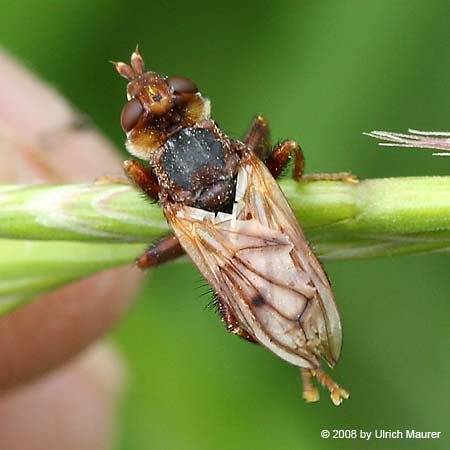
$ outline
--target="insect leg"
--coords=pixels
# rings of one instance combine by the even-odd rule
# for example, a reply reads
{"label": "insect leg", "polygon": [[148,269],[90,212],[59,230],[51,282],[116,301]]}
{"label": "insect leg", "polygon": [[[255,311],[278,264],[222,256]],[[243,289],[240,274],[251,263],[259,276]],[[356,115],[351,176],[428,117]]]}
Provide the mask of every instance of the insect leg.
{"label": "insect leg", "polygon": [[294,180],[299,181],[303,174],[304,166],[304,158],[302,148],[294,141],[290,140],[286,140],[275,146],[272,152],[266,161],[266,164],[273,177],[276,178],[280,175],[286,166],[293,152],[295,155],[295,163],[293,173]]}
{"label": "insect leg", "polygon": [[117,184],[130,185],[130,181],[128,178],[115,176],[111,176],[105,175],[106,176],[101,176],[95,180],[95,184],[112,184],[110,183]]}
{"label": "insect leg", "polygon": [[219,297],[217,297],[219,314],[221,314],[223,322],[225,323],[227,330],[236,335],[250,342],[256,343],[255,339],[246,331],[243,329],[234,314],[223,300]]}
{"label": "insect leg", "polygon": [[358,183],[358,178],[354,175],[348,172],[340,172],[338,173],[323,173],[303,175],[301,180],[310,181],[343,181],[351,183]]}
{"label": "insect leg", "polygon": [[307,402],[316,402],[320,400],[320,396],[317,388],[313,386],[311,381],[312,375],[311,370],[302,368],[300,370],[301,372],[303,388],[303,399]]}
{"label": "insect leg", "polygon": [[303,174],[305,161],[302,149],[295,141],[291,141],[284,141],[275,147],[266,162],[266,164],[274,178],[277,178],[285,168],[289,160],[292,153],[295,153],[295,163],[293,173],[293,178],[297,181],[301,180],[310,181],[344,181],[352,183],[357,183],[358,181],[357,177],[350,173],[346,172],[328,174],[328,173],[311,174],[305,175]]}
{"label": "insect leg", "polygon": [[[184,252],[177,238],[172,234],[161,240],[156,244],[151,247],[142,255],[137,259],[136,263],[139,268],[143,269],[158,265],[181,256]],[[154,200],[158,200],[160,190],[157,178],[153,172],[138,162],[133,160],[124,161],[124,169],[128,177],[149,197]]]}
{"label": "insect leg", "polygon": [[312,375],[316,377],[320,384],[325,387],[329,390],[331,399],[335,406],[339,406],[343,400],[349,398],[349,393],[338,385],[331,377],[320,369],[314,369],[310,371]]}
{"label": "insect leg", "polygon": [[158,200],[160,189],[156,175],[150,170],[152,169],[147,168],[140,163],[134,160],[128,160],[124,162],[124,170],[126,174],[147,196],[156,201]]}
{"label": "insect leg", "polygon": [[245,141],[246,146],[259,157],[263,161],[267,159],[270,153],[269,128],[267,120],[263,116],[257,115],[254,119],[251,126],[249,131],[246,136]]}
{"label": "insect leg", "polygon": [[136,264],[139,268],[143,269],[158,265],[176,258],[184,254],[184,251],[179,242],[177,237],[172,234],[167,236],[151,247],[142,255],[137,259]]}

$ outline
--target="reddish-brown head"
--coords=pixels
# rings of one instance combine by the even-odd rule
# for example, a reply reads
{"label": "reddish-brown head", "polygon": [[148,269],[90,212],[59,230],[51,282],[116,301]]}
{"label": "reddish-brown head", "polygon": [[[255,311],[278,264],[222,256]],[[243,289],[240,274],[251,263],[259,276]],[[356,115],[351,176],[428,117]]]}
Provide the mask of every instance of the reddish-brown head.
{"label": "reddish-brown head", "polygon": [[179,129],[191,126],[197,122],[209,118],[209,101],[201,96],[196,85],[191,80],[180,77],[166,77],[150,71],[145,72],[144,61],[137,48],[131,56],[131,65],[120,62],[113,62],[119,74],[128,80],[127,93],[128,101],[121,112],[121,125],[127,135],[127,149],[133,155],[145,160],[149,160],[152,152],[163,145],[168,137]]}

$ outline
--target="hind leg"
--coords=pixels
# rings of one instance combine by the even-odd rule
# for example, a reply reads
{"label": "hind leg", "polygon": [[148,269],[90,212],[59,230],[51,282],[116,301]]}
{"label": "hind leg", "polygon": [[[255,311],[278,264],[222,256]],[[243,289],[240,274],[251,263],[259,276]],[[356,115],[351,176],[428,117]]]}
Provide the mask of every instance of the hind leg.
{"label": "hind leg", "polygon": [[241,326],[238,320],[234,314],[224,301],[219,297],[217,297],[218,309],[227,330],[228,331],[250,342],[257,343],[257,341],[245,330]]}
{"label": "hind leg", "polygon": [[314,402],[319,400],[319,394],[316,388],[312,386],[311,378],[315,377],[321,385],[328,389],[332,401],[334,405],[339,406],[343,400],[349,398],[349,393],[338,385],[332,378],[321,369],[317,368],[318,369],[301,369],[303,384],[303,398],[308,402]]}

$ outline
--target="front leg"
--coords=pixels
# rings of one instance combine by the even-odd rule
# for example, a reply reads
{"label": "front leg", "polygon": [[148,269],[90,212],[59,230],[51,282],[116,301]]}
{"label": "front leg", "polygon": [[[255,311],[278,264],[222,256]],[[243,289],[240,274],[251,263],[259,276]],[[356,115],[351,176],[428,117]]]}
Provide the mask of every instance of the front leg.
{"label": "front leg", "polygon": [[269,126],[267,120],[262,116],[257,116],[253,121],[249,131],[244,141],[245,145],[253,152],[262,160],[265,161],[269,157],[270,151],[270,143]]}
{"label": "front leg", "polygon": [[151,169],[146,167],[140,163],[134,160],[126,160],[124,163],[124,170],[129,179],[135,183],[149,198],[155,201],[158,201],[160,190],[159,184],[156,176]]}
{"label": "front leg", "polygon": [[358,177],[348,172],[339,172],[337,173],[319,173],[313,174],[303,175],[301,179],[305,181],[342,181],[350,183],[358,183]]}
{"label": "front leg", "polygon": [[301,147],[294,140],[286,140],[275,146],[272,152],[268,158],[266,164],[273,177],[276,178],[281,174],[287,165],[293,153],[295,157],[295,162],[293,172],[293,176],[294,180],[299,181],[303,174],[304,168],[304,156]]}
{"label": "front leg", "polygon": [[299,181],[302,179],[307,181],[330,180],[341,180],[354,183],[358,181],[355,176],[347,172],[328,174],[321,174],[303,175],[305,162],[303,152],[299,144],[291,140],[286,140],[277,145],[270,152],[269,127],[267,120],[262,116],[257,116],[254,120],[244,142],[248,148],[256,154],[259,158],[265,162],[273,177],[276,178],[283,172],[293,153],[295,158],[293,173],[294,180]]}
{"label": "front leg", "polygon": [[[158,265],[176,258],[184,254],[184,251],[176,237],[172,234],[167,236],[151,247],[138,258],[136,263],[139,268],[144,269]],[[157,201],[159,197],[160,189],[156,175],[152,171],[136,161],[132,160],[124,161],[124,169],[128,177],[152,200]]]}
{"label": "front leg", "polygon": [[295,162],[294,160],[293,179],[296,181],[343,181],[351,183],[357,183],[358,181],[357,177],[348,172],[334,173],[329,174],[327,173],[311,174],[303,175],[305,162],[303,151],[300,146],[295,141],[287,140],[277,145],[273,150],[266,162],[268,168],[274,178],[277,178],[282,172],[287,165],[290,159],[292,154],[294,154]]}

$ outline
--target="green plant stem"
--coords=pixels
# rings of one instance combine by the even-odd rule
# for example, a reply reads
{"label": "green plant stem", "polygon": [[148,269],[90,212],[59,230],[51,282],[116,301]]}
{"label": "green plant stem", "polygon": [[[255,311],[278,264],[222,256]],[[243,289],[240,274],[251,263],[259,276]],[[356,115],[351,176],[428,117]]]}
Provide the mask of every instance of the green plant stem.
{"label": "green plant stem", "polygon": [[76,242],[54,241],[38,241],[6,240],[0,239],[0,315],[17,306],[23,302],[64,284],[100,271],[130,263],[138,253],[142,251],[144,247],[139,244],[111,244]]}
{"label": "green plant stem", "polygon": [[[37,295],[68,282],[108,268],[132,263],[135,257],[154,240],[168,233],[169,229],[159,206],[151,203],[132,186],[120,184],[97,184],[93,185],[26,186],[8,185],[0,186],[0,314]],[[417,177],[413,178],[379,179],[365,180],[358,183],[335,181],[295,182],[291,180],[282,181],[281,185],[289,201],[316,253],[324,259],[356,259],[417,252],[446,251],[450,250],[450,177]]]}
{"label": "green plant stem", "polygon": [[[338,181],[294,182],[290,180],[282,181],[281,185],[306,233],[320,256],[335,259],[382,256],[398,253],[439,250],[447,250],[450,245],[450,177],[412,177],[402,178],[365,180],[355,184]],[[140,193],[130,186],[117,184],[97,184],[99,185],[0,186],[0,238],[8,239],[82,241],[109,243],[131,242],[147,244],[169,232],[160,207],[147,201]]]}

